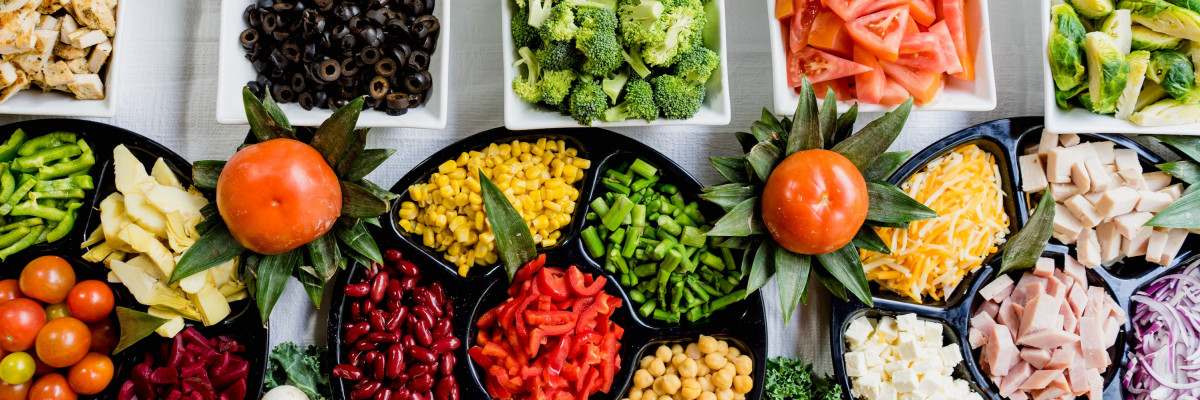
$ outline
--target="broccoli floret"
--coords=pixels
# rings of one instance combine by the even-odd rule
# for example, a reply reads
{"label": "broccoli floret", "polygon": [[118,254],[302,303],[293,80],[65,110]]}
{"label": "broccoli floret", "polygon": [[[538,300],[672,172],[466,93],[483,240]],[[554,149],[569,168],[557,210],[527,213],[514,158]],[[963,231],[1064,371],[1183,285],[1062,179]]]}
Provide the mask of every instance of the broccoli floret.
{"label": "broccoli floret", "polygon": [[667,66],[673,64],[678,55],[689,50],[701,42],[702,32],[706,19],[702,6],[695,0],[682,0],[674,7],[668,7],[662,19],[667,27],[665,36],[662,41],[647,45],[643,50],[643,58],[646,63],[653,66]]}
{"label": "broccoli floret", "polygon": [[[518,69],[518,75],[513,79],[512,86],[514,93],[527,102],[535,103],[542,100],[542,95],[539,83],[542,73],[541,69],[533,55],[533,52],[527,47],[522,47],[518,52],[521,57],[518,61],[514,63],[514,67]],[[521,66],[525,66],[523,74]]]}
{"label": "broccoli floret", "polygon": [[528,24],[529,12],[528,8],[522,7],[514,9],[510,22],[510,28],[513,39],[514,45],[518,47],[536,47],[540,41],[538,34],[538,30]]}
{"label": "broccoli floret", "polygon": [[580,8],[581,7],[600,8],[610,10],[616,10],[617,0],[565,0],[568,2],[574,7]]}
{"label": "broccoli floret", "polygon": [[659,112],[658,106],[655,104],[653,91],[649,82],[635,76],[626,84],[624,98],[621,103],[605,111],[601,118],[605,122],[623,121],[629,118],[636,118],[651,121],[657,119]]}
{"label": "broccoli floret", "polygon": [[651,80],[653,88],[655,102],[660,108],[664,117],[672,119],[684,119],[689,118],[699,111],[705,96],[705,86],[693,84],[675,75],[660,75]]}
{"label": "broccoli floret", "polygon": [[623,62],[622,47],[616,38],[616,27],[617,23],[615,14],[612,10],[593,8],[588,8],[577,11],[577,17],[579,28],[576,34],[576,47],[583,53],[585,60],[579,70],[584,74],[595,76],[605,76],[620,66]]}
{"label": "broccoli floret", "polygon": [[544,42],[542,46],[535,51],[536,59],[543,70],[561,70],[572,69],[577,63],[580,57],[579,53],[569,41],[554,41],[550,42]]}
{"label": "broccoli floret", "polygon": [[528,24],[536,28],[540,28],[549,17],[553,9],[555,0],[529,0],[529,13]]}
{"label": "broccoli floret", "polygon": [[649,76],[651,72],[642,59],[640,45],[634,46],[629,49],[622,48],[622,56],[624,59],[630,66],[641,78],[645,78]]}
{"label": "broccoli floret", "polygon": [[664,3],[657,0],[626,0],[617,8],[622,38],[626,45],[649,44],[661,42],[666,37],[666,27],[662,18],[665,11]]}
{"label": "broccoli floret", "polygon": [[674,68],[675,75],[679,76],[690,82],[703,85],[710,77],[712,73],[719,64],[719,56],[714,52],[702,46],[698,46],[685,53],[681,54]]}
{"label": "broccoli floret", "polygon": [[541,37],[544,42],[557,41],[568,41],[572,40],[578,27],[575,23],[575,13],[568,3],[561,2],[554,6],[549,16],[543,23],[538,31]]}
{"label": "broccoli floret", "polygon": [[567,97],[576,78],[576,74],[571,70],[547,70],[543,69],[541,79],[538,84],[543,102],[550,105],[559,105]]}
{"label": "broccoli floret", "polygon": [[609,74],[602,80],[602,87],[605,92],[610,98],[612,104],[616,104],[618,98],[621,92],[625,87],[629,79],[629,73],[623,69]]}
{"label": "broccoli floret", "polygon": [[569,111],[572,117],[582,125],[591,126],[593,121],[601,117],[607,106],[607,97],[600,85],[594,79],[579,79],[571,90]]}

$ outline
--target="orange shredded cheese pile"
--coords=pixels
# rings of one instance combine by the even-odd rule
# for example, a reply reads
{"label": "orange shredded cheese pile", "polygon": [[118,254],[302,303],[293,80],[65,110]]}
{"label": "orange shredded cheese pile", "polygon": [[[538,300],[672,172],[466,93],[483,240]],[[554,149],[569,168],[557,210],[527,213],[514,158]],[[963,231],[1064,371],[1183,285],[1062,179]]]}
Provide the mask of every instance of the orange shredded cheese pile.
{"label": "orange shredded cheese pile", "polygon": [[875,228],[891,251],[890,255],[861,250],[860,254],[867,277],[886,289],[921,303],[925,294],[937,301],[946,298],[967,274],[980,268],[985,258],[996,251],[1009,232],[1009,219],[1004,207],[999,169],[992,155],[973,145],[966,145],[932,161],[901,185],[901,189],[910,196],[938,213],[937,218],[910,223],[908,229]]}

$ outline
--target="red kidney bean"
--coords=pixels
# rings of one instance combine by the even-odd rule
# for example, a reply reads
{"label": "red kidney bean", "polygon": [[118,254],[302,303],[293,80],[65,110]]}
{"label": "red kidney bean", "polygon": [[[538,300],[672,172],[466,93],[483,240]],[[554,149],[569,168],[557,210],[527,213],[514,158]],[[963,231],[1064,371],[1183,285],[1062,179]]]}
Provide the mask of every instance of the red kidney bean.
{"label": "red kidney bean", "polygon": [[453,303],[451,299],[445,299],[447,300],[443,303],[444,317],[452,319],[454,316],[454,308]]}
{"label": "red kidney bean", "polygon": [[369,399],[383,386],[379,381],[364,380],[361,386],[352,393],[353,397],[362,400]]}
{"label": "red kidney bean", "polygon": [[389,281],[389,275],[386,271],[382,271],[375,276],[372,284],[370,293],[372,301],[376,303],[382,302],[386,294],[387,288]]}
{"label": "red kidney bean", "polygon": [[362,357],[363,353],[362,351],[355,349],[351,349],[348,353],[347,359],[351,365],[357,364],[358,360]]}
{"label": "red kidney bean", "polygon": [[370,301],[363,301],[361,307],[361,315],[365,317],[365,316],[369,316],[370,313],[375,310],[376,304]]}
{"label": "red kidney bean", "polygon": [[403,336],[400,343],[406,348],[416,347],[416,342],[412,335],[406,335],[404,336]]}
{"label": "red kidney bean", "polygon": [[440,319],[433,325],[432,332],[433,339],[440,339],[450,335],[452,331],[451,319],[444,317]]}
{"label": "red kidney bean", "polygon": [[401,300],[403,297],[403,290],[400,286],[399,280],[393,278],[388,282],[387,291],[387,297],[392,300]]}
{"label": "red kidney bean", "polygon": [[428,290],[432,292],[439,303],[445,300],[445,294],[444,289],[440,282],[434,282],[430,285]]}
{"label": "red kidney bean", "polygon": [[459,394],[459,390],[457,386],[454,386],[449,393],[449,395],[448,400],[458,400],[460,399]]}
{"label": "red kidney bean", "polygon": [[402,372],[397,375],[397,378],[394,380],[400,385],[406,385],[410,378],[410,374],[409,376],[406,372]]}
{"label": "red kidney bean", "polygon": [[333,375],[336,377],[353,381],[357,381],[363,378],[363,374],[362,370],[352,365],[346,364],[337,365],[333,370]]}
{"label": "red kidney bean", "polygon": [[378,346],[378,344],[364,338],[365,339],[361,339],[355,343],[355,348],[362,351],[375,350]]}
{"label": "red kidney bean", "polygon": [[425,375],[416,375],[408,382],[407,387],[414,392],[424,392],[433,388],[433,377],[427,374]]}
{"label": "red kidney bean", "polygon": [[379,344],[389,344],[398,342],[400,339],[399,335],[395,333],[379,332],[372,332],[367,334],[366,339]]}
{"label": "red kidney bean", "polygon": [[377,274],[379,270],[373,261],[369,267],[365,269],[365,276],[367,280],[373,279],[376,274]]}
{"label": "red kidney bean", "polygon": [[419,305],[414,307],[410,311],[411,313],[424,320],[431,326],[437,321],[432,311],[428,306],[423,305]]}
{"label": "red kidney bean", "polygon": [[373,351],[368,351],[364,353],[363,358],[362,356],[363,361],[369,365],[373,363],[380,353],[377,351],[371,350]]}
{"label": "red kidney bean", "polygon": [[350,310],[351,321],[357,322],[357,321],[361,320],[361,306],[359,302],[356,301],[351,303]]}
{"label": "red kidney bean", "polygon": [[430,325],[423,320],[420,320],[413,329],[413,335],[419,345],[425,347],[429,347],[433,342],[433,338],[430,329]]}
{"label": "red kidney bean", "polygon": [[403,274],[412,277],[416,276],[420,274],[420,270],[415,264],[410,261],[406,260],[402,260],[397,264],[397,269]]}
{"label": "red kidney bean", "polygon": [[400,388],[394,391],[393,390],[393,395],[392,400],[411,400],[411,392],[406,388]]}
{"label": "red kidney bean", "polygon": [[389,249],[384,252],[384,260],[391,263],[395,263],[401,261],[403,257],[401,252],[397,250],[393,249]]}
{"label": "red kidney bean", "polygon": [[409,376],[418,376],[430,374],[433,370],[430,365],[422,364],[416,364],[409,367],[406,371]]}
{"label": "red kidney bean", "polygon": [[456,364],[456,355],[452,352],[448,352],[441,355],[441,358],[438,364],[439,372],[443,375],[453,375],[453,370]]}
{"label": "red kidney bean", "polygon": [[426,397],[422,394],[418,392],[413,392],[410,398],[410,400],[433,400]]}
{"label": "red kidney bean", "polygon": [[393,312],[397,309],[403,307],[404,307],[403,302],[399,300],[388,300],[386,306],[387,310],[391,312]]}
{"label": "red kidney bean", "polygon": [[424,299],[423,305],[430,308],[432,314],[436,317],[440,317],[443,315],[443,311],[440,302],[436,297],[437,296],[430,291],[427,290],[420,293]]}
{"label": "red kidney bean", "polygon": [[392,392],[390,388],[382,388],[376,392],[372,399],[373,400],[391,400]]}
{"label": "red kidney bean", "polygon": [[386,354],[386,369],[385,371],[388,378],[394,380],[402,370],[404,366],[404,356],[402,348],[399,344],[394,344],[388,347]]}
{"label": "red kidney bean", "polygon": [[458,386],[453,375],[447,375],[440,378],[437,383],[434,392],[435,396],[435,400],[445,400],[450,398],[450,391],[454,390],[456,391]]}
{"label": "red kidney bean", "polygon": [[357,298],[361,298],[367,296],[370,292],[370,287],[365,283],[361,283],[357,284],[350,284],[344,287],[344,293],[349,296]]}
{"label": "red kidney bean", "polygon": [[448,336],[437,340],[429,346],[430,350],[437,354],[441,354],[458,349],[461,343],[458,339],[452,336]]}
{"label": "red kidney bean", "polygon": [[351,326],[347,327],[346,332],[344,343],[349,344],[357,341],[363,336],[370,331],[370,327],[368,323],[364,321],[365,322],[360,322]]}
{"label": "red kidney bean", "polygon": [[406,318],[408,311],[406,307],[400,306],[393,310],[392,315],[385,321],[385,330],[389,332],[394,332],[399,329],[401,324]]}
{"label": "red kidney bean", "polygon": [[414,277],[410,276],[405,276],[400,279],[400,284],[402,289],[406,291],[410,291],[414,289],[418,281],[418,279]]}
{"label": "red kidney bean", "polygon": [[374,379],[381,381],[385,378],[385,369],[386,368],[385,361],[385,357],[381,355],[376,357],[372,363],[372,372]]}
{"label": "red kidney bean", "polygon": [[415,361],[426,364],[432,364],[436,363],[437,355],[428,349],[422,347],[415,346],[407,348],[408,355],[412,357]]}

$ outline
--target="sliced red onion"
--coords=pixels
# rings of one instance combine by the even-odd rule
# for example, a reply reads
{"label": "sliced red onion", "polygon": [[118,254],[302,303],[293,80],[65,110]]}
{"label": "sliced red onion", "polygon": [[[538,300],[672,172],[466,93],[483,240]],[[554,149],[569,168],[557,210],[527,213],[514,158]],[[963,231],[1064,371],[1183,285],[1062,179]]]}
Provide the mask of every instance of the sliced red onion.
{"label": "sliced red onion", "polygon": [[1134,314],[1132,320],[1138,341],[1131,347],[1126,373],[1122,380],[1130,399],[1141,400],[1176,399],[1197,399],[1200,394],[1200,352],[1196,351],[1200,341],[1200,263],[1194,263],[1182,271],[1164,276],[1152,283],[1143,291],[1132,297]]}

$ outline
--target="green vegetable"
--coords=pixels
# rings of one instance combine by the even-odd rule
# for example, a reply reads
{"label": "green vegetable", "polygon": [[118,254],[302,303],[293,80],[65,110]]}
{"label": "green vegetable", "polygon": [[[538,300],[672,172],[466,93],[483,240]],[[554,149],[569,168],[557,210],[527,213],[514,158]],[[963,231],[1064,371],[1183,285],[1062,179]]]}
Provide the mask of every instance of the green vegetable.
{"label": "green vegetable", "polygon": [[[1115,116],[1119,119],[1130,119],[1136,109],[1136,105],[1145,80],[1147,70],[1149,66],[1151,54],[1147,51],[1140,50],[1129,54],[1127,59],[1130,65],[1130,71],[1125,88],[1118,100],[1116,107],[1117,111]],[[1115,12],[1111,15],[1118,15]]]}
{"label": "green vegetable", "polygon": [[1125,56],[1117,49],[1113,40],[1110,36],[1101,32],[1091,32],[1085,36],[1085,46],[1088,64],[1089,91],[1092,107],[1097,113],[1106,114],[1114,113],[1116,109],[1115,105],[1125,88],[1129,72],[1129,64]]}
{"label": "green vegetable", "polygon": [[1176,5],[1190,10],[1196,12],[1200,12],[1200,0],[1166,0],[1171,3]]}
{"label": "green vegetable", "polygon": [[1018,271],[1032,268],[1041,256],[1053,232],[1055,211],[1055,203],[1050,189],[1046,189],[1030,217],[1028,223],[1009,240],[1004,249],[1000,268],[997,272],[997,276],[1013,271]]}
{"label": "green vegetable", "polygon": [[[0,232],[5,232],[0,238],[0,261],[39,243],[56,242],[65,237],[74,228],[78,210],[82,205],[81,200],[86,197],[85,191],[94,188],[92,177],[86,174],[94,163],[94,159],[91,148],[74,133],[61,131],[27,139],[25,132],[18,129],[0,147],[0,223],[3,227]],[[76,175],[60,179],[48,179],[72,174]]]}
{"label": "green vegetable", "polygon": [[306,394],[310,400],[325,400],[332,399],[329,378],[328,369],[323,366],[326,352],[325,348],[311,345],[303,349],[294,342],[285,342],[276,346],[270,353],[268,370],[263,382],[268,390],[284,385],[292,385]]}
{"label": "green vegetable", "polygon": [[1114,9],[1113,0],[1068,0],[1067,2],[1078,11],[1079,14],[1087,18],[1097,19],[1102,18],[1112,13]]}
{"label": "green vegetable", "polygon": [[665,118],[674,119],[686,119],[698,112],[703,102],[705,95],[705,87],[693,84],[679,77],[672,75],[661,75],[649,80],[653,86],[654,98]]}
{"label": "green vegetable", "polygon": [[1168,96],[1165,90],[1155,82],[1147,79],[1143,81],[1143,87],[1141,92],[1140,92],[1136,103],[1134,109],[1139,110]]}
{"label": "green vegetable", "polygon": [[1140,25],[1131,25],[1131,46],[1133,50],[1156,50],[1177,49],[1182,39],[1178,37],[1160,33]]}
{"label": "green vegetable", "polygon": [[701,85],[705,84],[713,72],[719,64],[719,56],[711,50],[705,47],[698,46],[680,55],[679,59],[674,68],[674,74],[691,83]]}
{"label": "green vegetable", "polygon": [[1131,28],[1131,14],[1129,10],[1116,10],[1103,19],[1098,27],[1098,31],[1105,33],[1112,37],[1117,48],[1123,54],[1128,55],[1131,50],[1132,33]]}
{"label": "green vegetable", "polygon": [[114,355],[135,344],[142,339],[148,336],[161,326],[169,321],[149,314],[124,307],[116,307],[115,312],[120,328],[120,336],[119,343],[112,353]]}
{"label": "green vegetable", "polygon": [[1200,105],[1196,104],[1186,104],[1174,99],[1164,99],[1145,107],[1133,114],[1129,121],[1140,126],[1161,126],[1185,124],[1196,122],[1200,122]]}
{"label": "green vegetable", "polygon": [[628,46],[659,43],[666,37],[666,26],[662,17],[665,11],[665,7],[662,1],[656,0],[626,0],[617,9],[622,41]]}
{"label": "green vegetable", "polygon": [[1193,64],[1185,54],[1172,50],[1160,50],[1152,53],[1149,66],[1146,72],[1146,77],[1160,85],[1168,94],[1183,103],[1192,104],[1200,103],[1200,90],[1196,86]]}
{"label": "green vegetable", "polygon": [[26,134],[21,129],[17,129],[7,141],[0,145],[0,163],[7,163],[17,156],[19,149],[26,138]]}
{"label": "green vegetable", "polygon": [[[1118,8],[1131,10],[1131,16],[1132,22],[1142,25],[1152,30],[1165,34],[1179,37],[1190,40],[1200,40],[1200,13],[1170,3],[1164,0],[1122,0],[1117,4]],[[1081,15],[1088,16],[1081,11]]]}
{"label": "green vegetable", "polygon": [[624,62],[621,53],[621,46],[616,37],[616,31],[617,21],[615,13],[606,9],[583,9],[578,12],[579,29],[576,35],[576,47],[583,54],[584,60],[580,67],[580,73],[597,77],[604,76],[618,68]]}
{"label": "green vegetable", "polygon": [[634,77],[626,84],[624,97],[622,102],[606,110],[600,118],[607,122],[622,121],[630,118],[643,119],[650,121],[656,120],[659,114],[659,109],[654,100],[654,93],[650,83],[638,77]]}
{"label": "green vegetable", "polygon": [[575,84],[571,91],[569,102],[569,110],[572,117],[580,124],[590,126],[593,121],[600,118],[608,107],[608,98],[606,94],[599,83],[592,79],[584,79],[580,78]]}
{"label": "green vegetable", "polygon": [[538,30],[529,24],[530,15],[528,7],[514,7],[510,23],[510,32],[515,46],[519,48],[522,47],[534,47],[541,42]]}
{"label": "green vegetable", "polygon": [[580,62],[580,55],[578,51],[570,41],[552,41],[550,42],[544,42],[535,52],[535,58],[543,71],[547,71],[570,70]]}
{"label": "green vegetable", "polygon": [[574,37],[578,27],[575,23],[575,14],[569,2],[561,1],[553,7],[548,17],[543,23],[538,31],[544,44],[553,41],[568,42],[575,38]]}
{"label": "green vegetable", "polygon": [[623,70],[619,70],[611,73],[604,77],[601,84],[603,90],[609,97],[612,104],[616,104],[618,98],[629,80],[629,73]]}
{"label": "green vegetable", "polygon": [[775,357],[767,361],[763,392],[765,399],[772,400],[842,400],[842,387],[829,376],[821,376],[814,373],[811,365],[798,358]]}
{"label": "green vegetable", "polygon": [[666,30],[662,40],[644,43],[642,55],[646,63],[653,66],[667,66],[673,63],[677,56],[690,50],[702,40],[703,30],[706,23],[706,16],[702,5],[699,0],[674,0],[675,6],[666,10],[665,14],[661,18]]}

